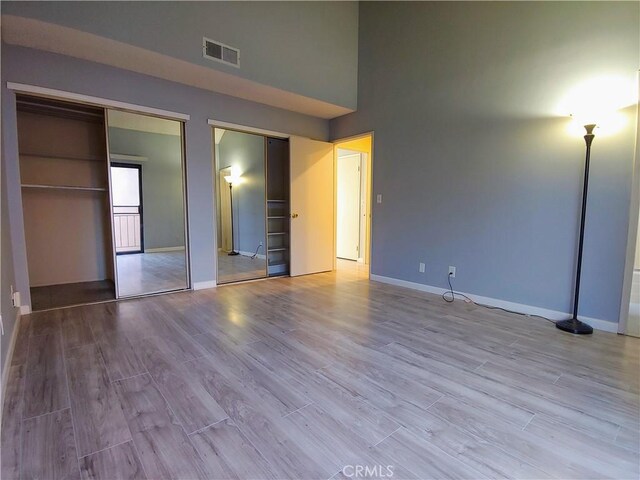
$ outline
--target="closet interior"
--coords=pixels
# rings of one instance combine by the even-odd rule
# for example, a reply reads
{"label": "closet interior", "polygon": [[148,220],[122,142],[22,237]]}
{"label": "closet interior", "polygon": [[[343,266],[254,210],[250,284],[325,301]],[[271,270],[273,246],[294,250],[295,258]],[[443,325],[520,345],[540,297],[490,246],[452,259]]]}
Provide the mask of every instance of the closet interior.
{"label": "closet interior", "polygon": [[17,112],[21,184],[28,269],[33,310],[41,310],[80,303],[116,299],[109,213],[108,167],[103,109],[19,96],[17,100]]}

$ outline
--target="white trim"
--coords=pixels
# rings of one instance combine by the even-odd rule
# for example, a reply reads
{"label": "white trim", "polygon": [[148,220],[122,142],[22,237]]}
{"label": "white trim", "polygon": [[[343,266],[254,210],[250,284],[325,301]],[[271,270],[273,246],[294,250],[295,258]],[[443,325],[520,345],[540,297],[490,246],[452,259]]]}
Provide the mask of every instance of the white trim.
{"label": "white trim", "polygon": [[232,129],[242,131],[249,133],[253,133],[268,136],[280,138],[289,138],[293,135],[290,134],[274,131],[263,129],[261,128],[244,125],[221,121],[213,119],[208,119],[207,123],[211,126],[215,127]]}
{"label": "white trim", "polygon": [[217,284],[215,280],[211,280],[209,281],[197,282],[193,282],[193,290],[201,290],[205,289],[214,288],[218,285]]}
{"label": "white trim", "polygon": [[[630,198],[627,243],[620,309],[620,315],[618,323],[618,333],[626,334],[629,329],[628,321],[629,317],[630,302],[633,283],[633,275],[639,230],[640,198],[640,102],[636,106],[636,128],[634,156],[634,161],[632,167],[632,185]],[[640,71],[637,72],[637,92],[640,98]],[[638,327],[635,326],[630,329],[633,330]]]}
{"label": "white trim", "polygon": [[[538,315],[553,320],[563,320],[571,317],[571,314],[563,312],[517,303],[461,292],[476,302],[521,313],[527,315]],[[370,280],[438,295],[441,295],[450,290],[442,288],[398,279],[394,278],[371,274]],[[595,318],[581,316],[580,318],[589,324],[595,329],[613,333],[617,333],[617,323]]]}
{"label": "white trim", "polygon": [[7,82],[7,88],[22,93],[26,93],[38,96],[76,101],[88,104],[136,112],[149,114],[174,120],[185,121],[190,120],[190,115],[171,111],[124,102],[60,90],[31,85],[12,82]]}
{"label": "white trim", "polygon": [[173,247],[167,247],[153,248],[145,249],[144,253],[158,253],[165,252],[180,251],[184,251],[186,247],[182,246],[175,246]]}
{"label": "white trim", "polygon": [[122,154],[111,153],[110,156],[111,160],[117,162],[123,161],[125,162],[129,161],[138,162],[146,162],[149,158],[145,156],[134,155]]}
{"label": "white trim", "polygon": [[7,350],[2,371],[0,405],[0,418],[2,418],[3,409],[9,373],[12,362],[12,358],[14,351],[20,326],[21,317],[20,310],[16,309],[16,317],[12,334]]}
{"label": "white trim", "polygon": [[19,307],[20,314],[23,315],[27,315],[31,313],[31,309],[30,305],[23,305]]}

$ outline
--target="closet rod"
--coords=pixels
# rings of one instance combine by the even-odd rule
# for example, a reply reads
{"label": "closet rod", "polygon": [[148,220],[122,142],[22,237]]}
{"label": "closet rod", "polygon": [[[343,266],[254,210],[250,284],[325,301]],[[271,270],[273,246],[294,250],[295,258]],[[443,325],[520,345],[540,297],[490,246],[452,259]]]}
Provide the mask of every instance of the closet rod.
{"label": "closet rod", "polygon": [[92,191],[99,191],[106,192],[108,188],[100,187],[95,187],[73,186],[56,185],[34,184],[22,184],[21,186],[24,188],[50,189],[67,190]]}

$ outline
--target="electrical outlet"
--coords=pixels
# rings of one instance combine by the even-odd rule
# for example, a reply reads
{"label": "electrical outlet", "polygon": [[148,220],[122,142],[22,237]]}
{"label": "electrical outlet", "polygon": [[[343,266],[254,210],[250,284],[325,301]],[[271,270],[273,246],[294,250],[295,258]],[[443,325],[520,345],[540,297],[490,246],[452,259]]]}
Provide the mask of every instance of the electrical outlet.
{"label": "electrical outlet", "polygon": [[259,243],[259,246],[263,247],[261,246],[263,246],[263,242],[261,240]]}
{"label": "electrical outlet", "polygon": [[454,266],[449,266],[449,275],[454,278],[456,277],[456,267]]}
{"label": "electrical outlet", "polygon": [[425,273],[425,263],[419,263],[419,272],[421,273]]}
{"label": "electrical outlet", "polygon": [[378,204],[382,204],[382,194],[377,194],[377,202]]}
{"label": "electrical outlet", "polygon": [[10,288],[12,303],[13,307],[17,308],[21,306],[21,299],[20,292],[14,291],[14,287],[11,284]]}

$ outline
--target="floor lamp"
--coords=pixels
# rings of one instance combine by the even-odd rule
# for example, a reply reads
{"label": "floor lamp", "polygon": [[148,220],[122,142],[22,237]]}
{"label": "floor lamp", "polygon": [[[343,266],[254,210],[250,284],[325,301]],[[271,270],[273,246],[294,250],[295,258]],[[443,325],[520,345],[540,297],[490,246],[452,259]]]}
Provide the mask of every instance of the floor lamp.
{"label": "floor lamp", "polygon": [[556,322],[556,327],[562,330],[575,334],[593,334],[593,328],[589,325],[577,319],[578,310],[582,261],[586,211],[590,159],[591,145],[595,136],[592,132],[596,126],[595,124],[588,124],[584,126],[587,132],[584,136],[586,144],[586,152],[584,178],[582,202],[581,219],[577,262],[574,297],[573,314],[571,319]]}
{"label": "floor lamp", "polygon": [[230,194],[230,202],[231,224],[231,238],[232,250],[227,254],[230,256],[234,256],[239,255],[239,251],[235,251],[234,232],[234,223],[233,200],[233,183],[235,179],[233,175],[228,175],[224,177],[225,181],[229,184]]}

